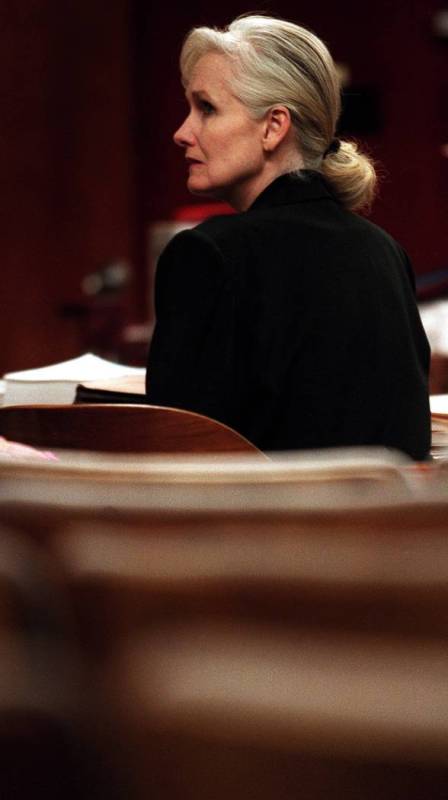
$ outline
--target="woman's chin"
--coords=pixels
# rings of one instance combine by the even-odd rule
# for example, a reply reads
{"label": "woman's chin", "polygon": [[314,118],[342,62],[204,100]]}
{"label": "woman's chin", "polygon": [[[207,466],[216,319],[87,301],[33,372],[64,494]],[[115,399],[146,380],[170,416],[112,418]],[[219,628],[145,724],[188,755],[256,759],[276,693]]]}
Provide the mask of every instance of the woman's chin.
{"label": "woman's chin", "polygon": [[187,182],[187,187],[190,192],[195,195],[205,196],[210,197],[215,197],[216,190],[205,181],[195,180],[194,177],[190,177]]}

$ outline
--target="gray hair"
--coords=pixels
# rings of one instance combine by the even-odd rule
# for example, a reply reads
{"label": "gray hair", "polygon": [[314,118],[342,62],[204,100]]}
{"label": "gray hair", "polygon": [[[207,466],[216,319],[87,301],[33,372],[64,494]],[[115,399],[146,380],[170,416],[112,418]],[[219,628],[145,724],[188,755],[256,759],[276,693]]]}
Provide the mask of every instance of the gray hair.
{"label": "gray hair", "polygon": [[334,138],[341,107],[339,77],[333,60],[325,44],[309,30],[288,21],[261,15],[247,15],[238,18],[224,29],[201,27],[193,29],[186,37],[181,53],[180,62],[183,83],[188,85],[193,69],[200,58],[210,52],[222,54],[230,60],[233,75],[232,90],[254,118],[262,118],[271,107],[280,103],[288,108],[295,132],[297,150],[301,153],[305,168],[321,171],[345,207],[354,210],[371,204],[375,192],[376,178],[374,166],[370,159],[359,151],[357,144],[352,141],[341,141],[339,149],[327,152]]}

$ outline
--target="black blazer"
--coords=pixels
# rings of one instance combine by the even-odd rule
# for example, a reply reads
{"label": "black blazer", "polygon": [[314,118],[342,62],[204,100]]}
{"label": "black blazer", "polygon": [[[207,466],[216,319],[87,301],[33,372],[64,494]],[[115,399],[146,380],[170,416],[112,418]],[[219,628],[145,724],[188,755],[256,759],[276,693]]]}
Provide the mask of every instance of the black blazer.
{"label": "black blazer", "polygon": [[414,281],[407,255],[390,236],[367,220],[342,208],[319,173],[304,172],[301,177],[282,175],[264,190],[248,211],[231,216],[218,216],[176,236],[161,255],[156,278],[156,327],[149,353],[147,402],[193,410],[229,424],[265,451],[356,445],[384,445],[399,449],[416,459],[426,458],[430,444],[430,418],[427,385],[430,353],[414,298]]}

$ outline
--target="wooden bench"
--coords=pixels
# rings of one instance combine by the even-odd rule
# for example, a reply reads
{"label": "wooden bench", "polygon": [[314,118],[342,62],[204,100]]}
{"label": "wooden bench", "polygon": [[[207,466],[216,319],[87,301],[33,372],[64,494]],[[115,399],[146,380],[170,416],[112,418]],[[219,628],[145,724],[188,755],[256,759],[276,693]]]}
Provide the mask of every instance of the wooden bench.
{"label": "wooden bench", "polygon": [[240,452],[261,453],[256,447],[241,435],[226,425],[202,415],[178,409],[147,405],[83,404],[75,405],[40,405],[6,406],[0,408],[0,435],[11,440],[42,448],[65,448],[95,451],[130,453],[169,453]]}

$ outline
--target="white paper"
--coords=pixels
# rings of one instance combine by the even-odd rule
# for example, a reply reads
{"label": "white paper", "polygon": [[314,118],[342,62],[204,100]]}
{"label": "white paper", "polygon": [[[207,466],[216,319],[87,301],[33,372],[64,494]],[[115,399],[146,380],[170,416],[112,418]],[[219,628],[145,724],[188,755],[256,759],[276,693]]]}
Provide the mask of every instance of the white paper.
{"label": "white paper", "polygon": [[430,400],[430,407],[431,413],[436,414],[444,414],[448,415],[448,394],[441,394],[439,395],[431,395]]}
{"label": "white paper", "polygon": [[90,353],[88,353],[74,359],[48,366],[18,372],[8,373],[4,376],[5,386],[4,405],[33,404],[61,404],[72,403],[75,397],[77,384],[89,381],[101,381],[115,378],[119,379],[131,375],[145,375],[145,369],[118,364],[101,358]]}
{"label": "white paper", "polygon": [[431,347],[432,352],[443,355],[448,355],[448,301],[445,299],[434,301],[418,305],[423,325]]}

